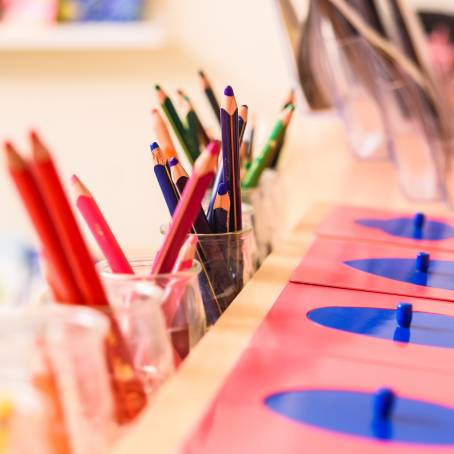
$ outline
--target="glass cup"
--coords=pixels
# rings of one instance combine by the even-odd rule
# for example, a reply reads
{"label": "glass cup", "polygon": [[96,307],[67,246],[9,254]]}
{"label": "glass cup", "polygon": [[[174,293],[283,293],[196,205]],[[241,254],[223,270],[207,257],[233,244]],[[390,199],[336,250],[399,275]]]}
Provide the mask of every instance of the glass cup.
{"label": "glass cup", "polygon": [[[198,234],[197,257],[201,265],[201,272],[199,276],[199,283],[208,326],[214,324],[252,276],[255,271],[256,259],[253,255],[255,242],[252,227],[248,227],[238,232],[234,232],[214,234]],[[168,226],[164,225],[160,227],[162,235],[166,233]]]}
{"label": "glass cup", "polygon": [[376,82],[376,69],[383,64],[381,58],[373,48],[368,44],[364,38],[358,36],[341,39],[324,36],[320,41],[320,52],[312,52],[311,57],[311,66],[321,83],[344,124],[348,142],[352,151],[357,157],[365,159],[378,159],[389,158],[389,152],[386,127],[383,116],[383,106],[381,101],[379,88]]}
{"label": "glass cup", "polygon": [[[111,269],[106,261],[99,262],[97,266],[114,312],[120,315],[119,323],[130,345],[130,350],[138,356],[139,365],[146,357],[153,362],[149,364],[145,362],[140,368],[144,377],[154,388],[165,380],[172,370],[172,363],[177,367],[206,332],[206,321],[198,281],[201,265],[195,260],[191,269],[177,273],[150,274],[153,262],[153,256],[127,257],[135,274],[133,275],[112,273]],[[137,320],[133,319],[131,327],[131,318],[127,316],[131,305],[131,297],[134,301],[138,294],[154,296],[145,303],[147,314],[146,323],[138,313]],[[169,350],[163,338],[170,339],[173,348]],[[143,347],[151,351],[141,359],[145,352]]]}
{"label": "glass cup", "polygon": [[436,123],[433,110],[427,97],[415,83],[403,75],[399,75],[392,81],[390,77],[379,80],[381,95],[385,108],[385,119],[387,126],[391,156],[397,171],[401,188],[404,194],[411,199],[421,201],[446,201],[447,196],[445,184],[445,170],[447,155],[444,146],[440,125]]}
{"label": "glass cup", "polygon": [[108,332],[108,320],[97,311],[83,307],[50,304],[35,308],[0,310],[0,442],[4,443],[6,453],[25,454],[32,452],[38,454],[98,454],[107,452],[115,431],[114,409],[104,347],[104,343]]}

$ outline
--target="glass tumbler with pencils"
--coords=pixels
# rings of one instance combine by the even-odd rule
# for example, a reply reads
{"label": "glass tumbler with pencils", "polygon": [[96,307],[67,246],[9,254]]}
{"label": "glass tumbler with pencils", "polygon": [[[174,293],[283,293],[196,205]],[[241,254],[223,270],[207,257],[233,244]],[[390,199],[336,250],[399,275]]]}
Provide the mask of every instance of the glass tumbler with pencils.
{"label": "glass tumbler with pencils", "polygon": [[0,359],[2,365],[0,369],[0,444],[1,452],[19,454],[31,453],[42,454],[101,454],[107,452],[115,434],[114,406],[104,348],[104,343],[109,327],[107,319],[97,311],[88,308],[59,306],[50,304],[34,308],[18,309],[1,309],[0,314]]}
{"label": "glass tumbler with pencils", "polygon": [[[138,320],[137,332],[134,349],[140,352],[140,336],[144,336],[142,341],[150,346],[143,345],[142,349],[152,347],[151,343],[155,337],[156,350],[155,358],[156,365],[146,364],[142,366],[145,374],[155,374],[165,378],[171,371],[169,361],[172,357],[174,365],[178,366],[205,333],[206,329],[206,321],[198,281],[198,276],[201,270],[200,264],[195,260],[190,259],[190,266],[174,272],[155,274],[150,273],[153,262],[153,256],[135,256],[127,258],[135,274],[114,274],[106,261],[100,262],[97,266],[108,294],[113,302],[113,307],[125,312],[131,304],[127,295],[138,291],[144,295],[147,290],[151,293],[159,292],[159,303],[149,300],[150,310],[156,318],[165,322],[165,336],[171,340],[172,346],[172,353],[167,350],[160,323],[157,331],[151,324],[147,327],[145,321]],[[145,332],[140,332],[141,327]]]}

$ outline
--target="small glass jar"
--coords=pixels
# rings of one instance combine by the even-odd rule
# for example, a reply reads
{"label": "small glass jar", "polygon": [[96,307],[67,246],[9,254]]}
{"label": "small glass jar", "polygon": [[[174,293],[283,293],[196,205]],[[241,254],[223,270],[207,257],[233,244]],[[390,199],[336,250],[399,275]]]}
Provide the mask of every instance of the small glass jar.
{"label": "small glass jar", "polygon": [[[197,257],[201,265],[201,272],[199,276],[200,289],[208,325],[214,324],[253,275],[256,268],[256,260],[253,254],[255,245],[252,227],[248,227],[240,231],[215,234],[198,234]],[[161,227],[161,233],[165,234],[169,226],[165,225]]]}
{"label": "small glass jar", "polygon": [[32,452],[38,454],[98,454],[107,453],[115,432],[114,408],[104,347],[104,343],[108,330],[108,320],[97,311],[82,307],[50,304],[35,308],[0,310],[0,412],[1,416],[0,437],[4,443],[6,453],[25,454]]}
{"label": "small glass jar", "polygon": [[[153,256],[133,256],[128,259],[135,274],[117,274],[112,272],[110,267],[106,261],[98,262],[97,267],[109,299],[124,334],[130,344],[131,351],[141,352],[139,345],[141,336],[149,342],[154,343],[153,337],[159,333],[160,339],[163,325],[167,338],[171,340],[172,349],[167,352],[161,339],[161,346],[156,352],[160,359],[158,365],[154,366],[144,364],[141,371],[146,375],[157,373],[157,381],[153,380],[154,385],[160,384],[170,373],[169,361],[177,367],[206,332],[206,321],[198,281],[198,276],[201,270],[200,264],[196,260],[190,270],[175,273],[151,274]],[[161,304],[157,305],[150,301],[153,308],[147,309],[153,312],[153,317],[149,314],[148,328],[144,327],[139,316],[136,323],[142,325],[133,330],[127,323],[128,318],[125,312],[130,310],[132,295],[137,298],[136,294],[141,294],[146,297],[146,293],[156,296]],[[160,326],[152,326],[152,320]]]}

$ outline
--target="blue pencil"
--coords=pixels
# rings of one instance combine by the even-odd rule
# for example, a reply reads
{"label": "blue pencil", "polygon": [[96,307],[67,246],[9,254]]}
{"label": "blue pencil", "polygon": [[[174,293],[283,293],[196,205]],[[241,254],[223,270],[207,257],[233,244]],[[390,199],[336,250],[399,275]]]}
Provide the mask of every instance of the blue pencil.
{"label": "blue pencil", "polygon": [[222,149],[224,181],[227,187],[229,193],[231,204],[229,231],[233,232],[242,230],[241,196],[240,187],[239,137],[238,124],[238,109],[233,90],[231,86],[227,86],[224,91],[224,98],[220,113],[222,140]]}
{"label": "blue pencil", "polygon": [[153,142],[150,146],[154,164],[154,172],[169,211],[172,217],[179,200],[179,195],[171,179],[167,165],[166,165],[164,156],[157,142]]}

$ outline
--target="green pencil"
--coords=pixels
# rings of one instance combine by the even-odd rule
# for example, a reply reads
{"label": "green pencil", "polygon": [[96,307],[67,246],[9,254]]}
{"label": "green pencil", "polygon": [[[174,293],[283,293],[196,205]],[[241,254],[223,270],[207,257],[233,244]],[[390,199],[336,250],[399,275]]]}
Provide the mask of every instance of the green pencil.
{"label": "green pencil", "polygon": [[256,187],[262,173],[271,163],[274,157],[276,150],[276,146],[290,121],[294,110],[294,105],[290,104],[287,108],[283,110],[271,133],[269,138],[261,152],[253,161],[244,178],[242,185],[243,188],[249,188]]}
{"label": "green pencil", "polygon": [[190,163],[193,164],[199,153],[199,151],[195,149],[194,145],[188,137],[183,124],[171,100],[159,85],[155,85],[156,92],[158,101],[161,106],[177,137],[180,144]]}

